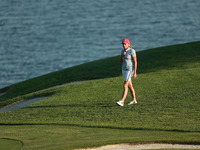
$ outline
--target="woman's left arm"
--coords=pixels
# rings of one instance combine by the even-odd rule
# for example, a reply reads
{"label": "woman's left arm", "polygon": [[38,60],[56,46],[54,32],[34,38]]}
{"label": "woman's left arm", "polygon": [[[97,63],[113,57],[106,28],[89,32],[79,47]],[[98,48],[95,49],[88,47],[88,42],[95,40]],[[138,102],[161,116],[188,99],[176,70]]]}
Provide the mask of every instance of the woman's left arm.
{"label": "woman's left arm", "polygon": [[135,56],[133,57],[132,57],[134,64],[134,71],[133,78],[136,78],[137,76],[136,72],[137,70],[137,57]]}

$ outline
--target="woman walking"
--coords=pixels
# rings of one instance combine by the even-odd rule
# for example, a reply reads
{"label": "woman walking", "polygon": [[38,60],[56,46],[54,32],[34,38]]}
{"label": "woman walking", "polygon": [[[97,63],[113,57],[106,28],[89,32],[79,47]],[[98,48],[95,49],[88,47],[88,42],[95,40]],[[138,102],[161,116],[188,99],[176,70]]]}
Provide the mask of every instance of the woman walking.
{"label": "woman walking", "polygon": [[124,80],[123,90],[122,99],[116,103],[119,104],[117,105],[124,106],[124,102],[128,92],[128,88],[129,88],[131,93],[132,99],[132,101],[128,103],[128,105],[135,104],[137,103],[135,93],[135,91],[132,84],[131,77],[136,78],[137,63],[137,59],[135,50],[132,48],[131,47],[130,43],[128,39],[123,39],[122,42],[123,50],[121,52],[120,60],[119,60],[122,65],[122,73]]}

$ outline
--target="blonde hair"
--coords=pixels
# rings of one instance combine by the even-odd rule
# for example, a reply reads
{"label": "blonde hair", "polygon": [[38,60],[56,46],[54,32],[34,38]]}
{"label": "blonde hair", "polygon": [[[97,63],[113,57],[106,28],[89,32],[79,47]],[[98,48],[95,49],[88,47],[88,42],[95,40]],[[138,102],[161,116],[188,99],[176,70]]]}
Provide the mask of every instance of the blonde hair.
{"label": "blonde hair", "polygon": [[129,42],[129,47],[132,48],[131,44]]}

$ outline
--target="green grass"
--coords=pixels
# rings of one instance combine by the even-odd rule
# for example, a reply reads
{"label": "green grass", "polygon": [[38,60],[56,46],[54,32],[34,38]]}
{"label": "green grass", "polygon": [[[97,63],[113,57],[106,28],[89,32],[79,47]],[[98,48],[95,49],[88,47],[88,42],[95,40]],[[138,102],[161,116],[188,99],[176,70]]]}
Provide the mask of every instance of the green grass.
{"label": "green grass", "polygon": [[[120,107],[116,105],[116,101],[121,98],[123,81],[121,74],[121,67],[118,62],[119,56],[113,57],[84,64],[55,72],[9,86],[0,90],[8,93],[0,97],[0,106],[2,107],[20,100],[47,95],[52,96],[21,109],[0,113],[0,146],[9,146],[4,149],[16,149],[16,146],[23,150],[32,150],[36,149],[43,150],[49,149],[54,150],[61,150],[97,146],[108,144],[125,143],[144,143],[149,142],[178,143],[200,144],[200,120],[199,116],[200,112],[200,95],[199,91],[200,87],[200,42],[194,42],[185,44],[168,46],[139,52],[137,53],[138,63],[138,76],[133,82],[138,102],[138,105]],[[88,80],[99,79],[91,81],[69,85],[58,86],[50,89],[45,89],[52,86],[74,81]],[[125,102],[128,103],[131,99],[130,92]],[[16,143],[12,148],[8,147],[14,142]]]}
{"label": "green grass", "polygon": [[23,147],[23,142],[13,139],[1,138],[0,139],[0,146],[2,150],[8,150],[19,149]]}
{"label": "green grass", "polygon": [[[122,130],[116,129],[94,128],[88,127],[77,127],[61,125],[16,125],[12,126],[1,126],[1,134],[14,138],[12,139],[18,139],[19,141],[23,141],[24,145],[21,149],[24,150],[32,150],[41,149],[48,150],[46,149],[55,150],[65,150],[91,146],[97,146],[109,144],[128,143],[148,143],[146,142],[152,143],[152,141],[156,142],[173,143],[180,143],[180,138],[182,143],[195,143],[199,142],[198,139],[199,135],[197,133],[189,132],[182,132],[178,133],[162,131],[138,130],[130,130],[126,129]],[[16,147],[13,146],[13,149],[16,150]],[[196,140],[193,140],[195,136]]]}

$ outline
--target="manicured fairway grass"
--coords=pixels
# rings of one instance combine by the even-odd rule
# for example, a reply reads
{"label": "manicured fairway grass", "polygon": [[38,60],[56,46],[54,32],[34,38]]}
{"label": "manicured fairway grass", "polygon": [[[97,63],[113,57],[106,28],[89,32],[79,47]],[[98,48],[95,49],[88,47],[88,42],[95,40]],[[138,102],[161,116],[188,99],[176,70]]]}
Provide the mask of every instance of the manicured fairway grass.
{"label": "manicured fairway grass", "polygon": [[[0,113],[0,146],[4,146],[7,149],[15,149],[32,150],[36,149],[43,150],[50,149],[54,150],[58,149],[62,150],[86,147],[98,146],[107,144],[124,143],[142,143],[151,142],[200,144],[200,95],[199,91],[200,87],[200,42],[194,42],[185,44],[158,48],[137,53],[138,61],[138,77],[133,82],[136,91],[138,104],[130,106],[126,105],[122,107],[117,106],[116,102],[121,98],[123,81],[121,74],[121,68],[118,62],[119,56],[92,62],[59,71],[29,80],[5,88],[0,91],[7,91],[8,93],[0,97],[0,107],[23,99],[47,95],[52,96],[24,108],[16,110]],[[82,83],[78,83],[73,85],[65,85],[59,86],[49,89],[46,88],[72,81],[79,80],[87,80],[98,79]],[[130,93],[126,100],[126,104],[131,100]],[[11,143],[15,143],[13,147],[9,147]],[[110,65],[110,68],[104,67]]]}
{"label": "manicured fairway grass", "polygon": [[[148,142],[152,143],[152,141],[156,142],[179,143],[197,143],[199,142],[198,138],[199,134],[191,132],[174,132],[162,131],[140,130],[130,130],[126,129],[122,130],[118,129],[100,128],[67,126],[68,125],[16,125],[12,126],[1,126],[2,135],[12,137],[13,139],[17,139],[23,143],[22,150],[33,150],[40,149],[44,150],[51,149],[56,150],[54,149],[64,150],[73,149],[81,147],[96,146],[111,144],[126,143],[144,143]],[[12,141],[7,141],[9,147],[12,143]],[[19,148],[19,145],[13,145],[13,150],[18,146]]]}

